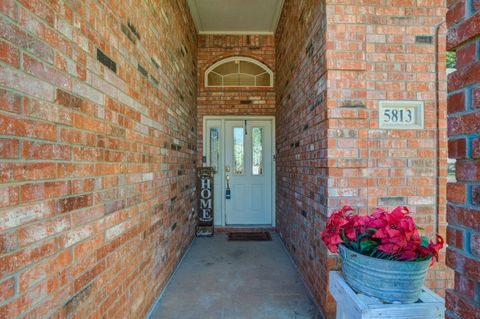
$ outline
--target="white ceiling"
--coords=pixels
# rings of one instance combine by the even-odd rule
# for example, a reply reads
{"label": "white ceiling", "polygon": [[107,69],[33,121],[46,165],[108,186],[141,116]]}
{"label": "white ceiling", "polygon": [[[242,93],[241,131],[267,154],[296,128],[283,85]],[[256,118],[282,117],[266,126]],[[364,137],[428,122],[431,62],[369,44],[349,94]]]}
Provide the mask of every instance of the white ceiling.
{"label": "white ceiling", "polygon": [[188,4],[197,29],[198,33],[203,34],[272,34],[275,32],[282,9],[284,0],[188,0]]}

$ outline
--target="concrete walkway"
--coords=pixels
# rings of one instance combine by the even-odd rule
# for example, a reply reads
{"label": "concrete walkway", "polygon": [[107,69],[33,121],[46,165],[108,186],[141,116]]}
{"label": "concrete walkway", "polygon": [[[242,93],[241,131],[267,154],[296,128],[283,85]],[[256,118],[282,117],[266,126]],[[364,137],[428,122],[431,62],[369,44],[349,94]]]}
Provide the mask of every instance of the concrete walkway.
{"label": "concrete walkway", "polygon": [[185,319],[196,318],[215,319],[219,318],[232,319],[252,318],[257,319],[292,319],[296,318],[309,319],[317,319],[321,317],[316,307],[311,300],[297,272],[283,247],[277,234],[272,233],[272,241],[263,242],[257,241],[246,242],[228,241],[226,234],[217,234],[212,238],[196,238],[191,248],[165,292],[155,307],[150,318],[161,319]]}

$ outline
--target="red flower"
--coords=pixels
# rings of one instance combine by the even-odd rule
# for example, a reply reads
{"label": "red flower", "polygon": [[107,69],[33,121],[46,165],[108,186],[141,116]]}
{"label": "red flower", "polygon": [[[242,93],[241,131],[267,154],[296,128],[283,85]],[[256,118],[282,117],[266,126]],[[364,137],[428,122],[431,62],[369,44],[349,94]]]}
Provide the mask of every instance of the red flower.
{"label": "red flower", "polygon": [[432,260],[431,265],[432,265],[436,262],[434,261],[438,261],[440,248],[441,249],[442,249],[444,245],[444,240],[441,236],[437,234],[436,236],[437,238],[437,242],[436,244],[431,241],[430,242],[428,246],[428,248],[429,252],[432,257]]}
{"label": "red flower", "polygon": [[424,260],[432,257],[432,265],[438,258],[438,252],[442,248],[444,243],[442,237],[437,236],[437,243],[429,242],[426,238],[421,236],[408,208],[404,206],[400,206],[389,212],[385,211],[384,209],[378,208],[369,216],[351,215],[352,207],[346,206],[339,211],[335,211],[330,217],[327,222],[326,229],[321,232],[322,238],[330,251],[337,253],[339,244],[343,244],[357,252],[380,258],[387,258],[395,260]]}
{"label": "red flower", "polygon": [[413,242],[409,242],[403,250],[403,251],[400,252],[399,256],[399,260],[405,261],[408,260],[416,259],[418,257],[417,248],[418,250],[417,244]]}
{"label": "red flower", "polygon": [[347,213],[353,209],[349,206],[345,206],[339,211],[335,211],[330,217],[327,222],[325,230],[321,232],[322,239],[325,243],[331,252],[338,253],[338,245],[343,242],[341,234],[344,225],[348,223],[348,218]]}

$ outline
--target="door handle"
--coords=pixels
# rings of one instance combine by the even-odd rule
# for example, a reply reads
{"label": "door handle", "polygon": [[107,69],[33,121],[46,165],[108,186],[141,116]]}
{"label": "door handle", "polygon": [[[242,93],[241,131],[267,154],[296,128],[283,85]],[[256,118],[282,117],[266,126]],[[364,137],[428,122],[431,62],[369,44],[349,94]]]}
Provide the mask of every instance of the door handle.
{"label": "door handle", "polygon": [[231,199],[231,195],[230,182],[230,175],[226,175],[226,199]]}

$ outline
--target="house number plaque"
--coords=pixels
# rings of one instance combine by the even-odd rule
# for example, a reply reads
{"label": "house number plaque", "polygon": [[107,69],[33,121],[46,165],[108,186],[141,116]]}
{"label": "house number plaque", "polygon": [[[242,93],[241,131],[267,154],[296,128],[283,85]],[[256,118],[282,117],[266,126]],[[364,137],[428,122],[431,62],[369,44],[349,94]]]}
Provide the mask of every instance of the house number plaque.
{"label": "house number plaque", "polygon": [[212,236],[214,232],[214,209],[213,205],[214,201],[214,181],[213,179],[214,175],[212,167],[204,167],[200,168],[197,168],[197,198],[198,202],[197,209],[197,217],[196,236]]}
{"label": "house number plaque", "polygon": [[424,103],[421,101],[380,101],[379,106],[379,129],[424,129]]}

